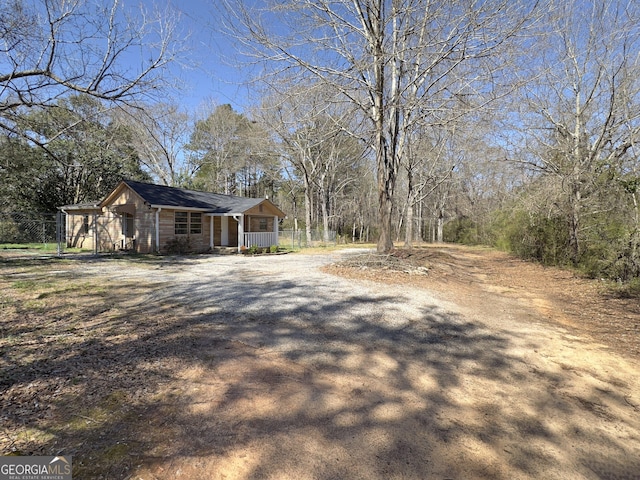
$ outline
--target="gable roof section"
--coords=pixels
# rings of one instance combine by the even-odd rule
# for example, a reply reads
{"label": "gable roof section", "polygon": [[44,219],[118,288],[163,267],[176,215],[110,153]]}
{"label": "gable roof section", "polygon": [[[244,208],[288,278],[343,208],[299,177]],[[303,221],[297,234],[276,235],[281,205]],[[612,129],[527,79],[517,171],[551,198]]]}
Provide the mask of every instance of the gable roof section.
{"label": "gable roof section", "polygon": [[128,180],[124,180],[100,205],[108,204],[111,197],[125,185],[132,190],[141,198],[153,207],[168,207],[201,209],[213,214],[240,214],[264,202],[269,202],[277,211],[279,216],[284,217],[284,213],[266,199],[242,197],[183,189]]}

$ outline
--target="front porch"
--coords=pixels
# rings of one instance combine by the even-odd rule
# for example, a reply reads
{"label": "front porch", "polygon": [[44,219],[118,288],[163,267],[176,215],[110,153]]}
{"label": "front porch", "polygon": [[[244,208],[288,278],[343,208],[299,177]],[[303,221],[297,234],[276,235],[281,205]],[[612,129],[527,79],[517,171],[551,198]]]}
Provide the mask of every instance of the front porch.
{"label": "front porch", "polygon": [[211,218],[210,225],[210,248],[212,251],[219,247],[235,247],[239,253],[244,248],[249,248],[253,246],[260,247],[270,247],[278,244],[279,232],[279,216],[255,215],[207,214]]}

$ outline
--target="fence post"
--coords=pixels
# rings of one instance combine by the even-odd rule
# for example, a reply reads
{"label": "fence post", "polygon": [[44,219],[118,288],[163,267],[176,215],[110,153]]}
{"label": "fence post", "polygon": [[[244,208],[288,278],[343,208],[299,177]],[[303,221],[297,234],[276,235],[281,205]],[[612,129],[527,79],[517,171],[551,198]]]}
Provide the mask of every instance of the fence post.
{"label": "fence post", "polygon": [[60,257],[62,256],[62,217],[63,213],[59,210],[56,214],[56,232],[57,252],[57,256]]}

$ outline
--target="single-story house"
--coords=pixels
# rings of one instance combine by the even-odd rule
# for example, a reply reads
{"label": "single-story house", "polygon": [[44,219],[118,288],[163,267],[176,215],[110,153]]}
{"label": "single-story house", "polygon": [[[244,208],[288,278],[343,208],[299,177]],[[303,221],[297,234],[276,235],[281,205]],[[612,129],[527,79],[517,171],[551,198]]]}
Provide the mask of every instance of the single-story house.
{"label": "single-story house", "polygon": [[128,180],[124,180],[100,203],[69,205],[60,208],[66,215],[66,242],[68,247],[78,247],[103,251],[127,250],[143,253],[159,252],[166,253],[175,242],[188,243],[190,250],[200,252],[212,250],[217,247],[236,247],[239,251],[244,247],[258,246],[265,247],[278,244],[278,230],[279,220],[285,218],[285,214],[269,200],[264,198],[249,198],[183,189]]}

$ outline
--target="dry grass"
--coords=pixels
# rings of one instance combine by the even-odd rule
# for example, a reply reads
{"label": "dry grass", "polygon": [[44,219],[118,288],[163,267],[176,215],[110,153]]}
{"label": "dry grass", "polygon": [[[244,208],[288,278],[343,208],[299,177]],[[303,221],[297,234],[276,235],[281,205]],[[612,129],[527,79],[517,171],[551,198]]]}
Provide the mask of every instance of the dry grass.
{"label": "dry grass", "polygon": [[[164,399],[163,387],[179,362],[173,361],[162,345],[166,332],[180,328],[181,305],[155,306],[152,312],[140,303],[140,298],[163,287],[161,283],[124,281],[115,282],[97,276],[89,280],[77,274],[82,268],[82,262],[54,260],[5,260],[0,263],[0,406],[3,427],[0,433],[0,454],[41,455],[65,454],[78,455],[81,451],[83,460],[74,461],[74,476],[81,478],[99,478],[108,471],[106,478],[121,478],[130,466],[129,455],[132,449],[118,440],[130,425],[136,425],[140,417],[154,414],[154,403]],[[181,348],[176,344],[172,344],[171,349]]]}

